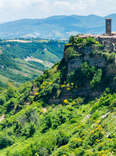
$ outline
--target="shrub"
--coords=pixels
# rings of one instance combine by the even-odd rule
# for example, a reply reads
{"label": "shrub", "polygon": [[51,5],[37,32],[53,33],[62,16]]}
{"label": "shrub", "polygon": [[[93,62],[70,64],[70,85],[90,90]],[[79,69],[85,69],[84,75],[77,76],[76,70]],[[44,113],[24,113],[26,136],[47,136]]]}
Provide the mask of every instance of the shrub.
{"label": "shrub", "polygon": [[16,92],[15,88],[11,87],[9,87],[7,91],[7,99],[9,99],[13,97],[15,97],[16,93],[14,92]]}
{"label": "shrub", "polygon": [[72,138],[69,143],[69,147],[73,148],[74,149],[80,147],[82,144],[82,139],[80,138]]}
{"label": "shrub", "polygon": [[84,156],[94,156],[94,153],[90,150],[86,150]]}
{"label": "shrub", "polygon": [[69,43],[73,43],[74,41],[74,36],[71,36],[69,39]]}
{"label": "shrub", "polygon": [[83,77],[88,78],[86,79],[91,80],[94,74],[96,69],[95,68],[94,66],[89,66],[87,62],[84,62],[81,66],[81,71],[83,75]]}
{"label": "shrub", "polygon": [[21,129],[21,135],[26,137],[27,138],[32,137],[32,136],[35,132],[35,126],[32,124],[27,124],[24,126],[25,127]]}
{"label": "shrub", "polygon": [[78,106],[84,102],[84,99],[80,97],[77,97],[79,98],[74,99],[72,103],[73,106],[77,105]]}
{"label": "shrub", "polygon": [[78,156],[83,156],[85,152],[85,151],[81,146],[79,149],[78,147],[75,151],[75,155]]}
{"label": "shrub", "polygon": [[79,47],[80,48],[87,46],[90,46],[94,44],[97,45],[99,45],[99,42],[96,41],[95,38],[91,37],[86,38],[82,38],[78,36],[71,36],[69,40],[69,44],[70,43],[74,45]]}
{"label": "shrub", "polygon": [[97,85],[101,82],[102,76],[102,70],[100,69],[99,68],[95,74],[94,74],[93,78],[90,83],[91,87],[93,88],[97,87]]}
{"label": "shrub", "polygon": [[61,147],[57,150],[59,151],[57,151],[52,155],[55,156],[70,156],[70,153],[67,145]]}
{"label": "shrub", "polygon": [[60,125],[64,123],[66,121],[67,117],[68,116],[65,116],[69,114],[61,109],[60,109],[58,110],[53,113],[52,112],[51,119],[51,124],[53,125],[51,125],[53,129],[55,129]]}
{"label": "shrub", "polygon": [[68,82],[74,82],[76,73],[73,71],[74,72],[70,72],[67,77]]}
{"label": "shrub", "polygon": [[0,105],[3,105],[6,101],[6,100],[5,96],[1,96],[0,99]]}
{"label": "shrub", "polygon": [[41,128],[41,132],[44,133],[51,127],[51,121],[50,116],[46,114],[41,120],[40,123]]}
{"label": "shrub", "polygon": [[99,44],[99,42],[96,42],[95,38],[89,37],[86,39],[86,44],[87,46],[91,46],[93,44]]}
{"label": "shrub", "polygon": [[67,134],[64,130],[60,130],[56,135],[57,141],[57,146],[59,147],[67,144],[69,140],[70,137],[69,134]]}
{"label": "shrub", "polygon": [[67,54],[68,59],[71,59],[77,56],[81,56],[80,55],[74,48],[75,47],[68,47],[65,51],[66,56]]}
{"label": "shrub", "polygon": [[49,154],[49,152],[47,148],[43,147],[39,147],[38,152],[34,155],[37,156],[48,156]]}
{"label": "shrub", "polygon": [[7,113],[11,112],[14,108],[15,104],[17,104],[17,99],[13,98],[11,98],[5,105],[6,109],[6,113]]}
{"label": "shrub", "polygon": [[12,145],[14,143],[13,140],[6,136],[0,136],[0,149],[6,148],[8,146]]}

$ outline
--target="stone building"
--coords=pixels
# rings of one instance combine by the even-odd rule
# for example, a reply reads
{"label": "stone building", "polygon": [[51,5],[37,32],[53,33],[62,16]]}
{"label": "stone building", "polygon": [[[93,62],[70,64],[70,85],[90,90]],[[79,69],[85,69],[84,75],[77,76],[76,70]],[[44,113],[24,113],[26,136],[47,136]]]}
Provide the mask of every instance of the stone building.
{"label": "stone building", "polygon": [[85,38],[89,37],[93,37],[94,38],[98,41],[104,46],[104,50],[107,51],[112,52],[116,52],[116,33],[113,33],[112,30],[112,19],[108,18],[105,20],[106,26],[105,24],[106,32],[106,33],[100,35],[94,34],[96,35],[90,34],[79,35],[79,37]]}
{"label": "stone building", "polygon": [[112,33],[112,19],[108,18],[106,20],[106,33],[107,35],[111,35]]}
{"label": "stone building", "polygon": [[[92,49],[93,51],[92,47],[85,47],[85,48],[80,50],[80,53],[84,53],[84,57],[83,58],[81,57],[76,57],[72,59],[67,60],[67,55],[66,50],[64,53],[64,57],[66,61],[67,63],[68,61],[68,73],[69,73],[74,70],[81,67],[81,64],[84,62],[88,62],[90,66],[94,66],[101,67],[101,68],[106,66],[106,61],[104,57],[100,55],[94,55],[92,58],[89,54],[89,52],[91,53]],[[112,33],[112,19],[109,19],[109,18],[105,20],[106,26],[105,24],[106,29],[106,33],[101,35],[94,34],[96,35],[90,34],[78,35],[78,37],[82,38],[86,38],[91,37],[95,38],[99,43],[103,45],[102,50],[103,51],[107,53],[112,53],[112,52],[116,53],[116,33]],[[70,46],[71,45],[68,45],[65,50]],[[116,62],[114,57],[114,63]]]}

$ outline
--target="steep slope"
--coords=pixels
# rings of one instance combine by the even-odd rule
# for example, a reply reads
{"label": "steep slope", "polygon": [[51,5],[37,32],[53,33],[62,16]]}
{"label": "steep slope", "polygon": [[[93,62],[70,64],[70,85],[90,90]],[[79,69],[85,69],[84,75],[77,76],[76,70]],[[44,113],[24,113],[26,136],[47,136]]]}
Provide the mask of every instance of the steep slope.
{"label": "steep slope", "polygon": [[[8,90],[1,91],[0,98],[0,108],[1,114],[0,121],[0,154],[4,156],[49,156],[47,155],[56,156],[101,156],[106,155],[104,156],[116,155],[116,97],[115,88],[112,87],[116,82],[112,81],[112,77],[115,81],[115,71],[113,76],[106,72],[107,67],[113,63],[114,54],[101,51],[102,46],[93,38],[81,39],[78,37],[70,38],[70,43],[66,45],[64,59],[42,75],[32,82],[29,82],[19,88],[14,88],[9,86]],[[73,71],[73,75],[68,69],[69,65],[69,60],[74,60],[74,58],[82,59],[85,55],[84,53],[88,48],[90,52],[88,57],[92,57],[98,55],[106,57],[106,54],[111,57],[106,58],[107,63],[104,67],[94,65],[90,65],[87,61],[82,62],[81,66],[77,67],[77,70]],[[91,92],[87,92],[88,88],[92,90]],[[86,92],[82,92],[83,86]],[[78,95],[80,91],[82,94]]]}

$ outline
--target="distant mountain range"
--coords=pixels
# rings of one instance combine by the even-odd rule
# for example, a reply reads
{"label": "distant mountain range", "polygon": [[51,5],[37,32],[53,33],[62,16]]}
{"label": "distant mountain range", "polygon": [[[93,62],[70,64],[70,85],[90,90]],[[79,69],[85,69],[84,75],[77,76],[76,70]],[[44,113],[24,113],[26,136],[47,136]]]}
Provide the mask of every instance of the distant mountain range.
{"label": "distant mountain range", "polygon": [[105,30],[103,29],[105,28],[104,23],[104,19],[108,17],[112,18],[113,20],[113,31],[116,31],[116,14],[112,14],[104,17],[94,15],[84,16],[76,16],[78,15],[67,16],[61,15],[63,16],[54,16],[43,19],[25,19],[9,22],[2,24],[0,24],[0,38],[5,39],[11,38],[15,38],[24,37],[24,38],[37,37],[49,39],[67,39],[71,34],[86,33],[104,33]]}

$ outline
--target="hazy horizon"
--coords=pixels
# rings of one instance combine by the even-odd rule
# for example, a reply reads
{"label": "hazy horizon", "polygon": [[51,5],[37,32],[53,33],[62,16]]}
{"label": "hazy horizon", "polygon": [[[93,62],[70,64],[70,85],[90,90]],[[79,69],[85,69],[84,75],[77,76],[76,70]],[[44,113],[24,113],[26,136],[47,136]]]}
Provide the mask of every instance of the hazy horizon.
{"label": "hazy horizon", "polygon": [[22,18],[11,20],[6,21],[2,22],[0,22],[0,24],[2,24],[6,23],[11,22],[22,20],[27,20],[25,19],[29,20],[27,19],[33,19],[31,20],[36,19],[45,19],[50,17],[61,16],[83,16],[81,17],[88,16],[96,16],[103,17],[103,18],[111,15],[116,14],[116,13],[112,13],[107,15],[102,16],[95,14],[82,15],[76,14],[65,15],[65,14],[58,15],[54,15],[45,17],[37,17],[39,18],[32,17]]}
{"label": "hazy horizon", "polygon": [[114,14],[116,11],[116,1],[110,0],[101,0],[103,1],[97,0],[55,0],[16,0],[0,0],[0,23],[3,23],[11,21],[23,19],[27,19],[31,18],[33,19],[38,18],[36,19],[51,17],[49,16],[68,15],[78,15],[85,16],[89,15],[106,16],[110,14]]}

